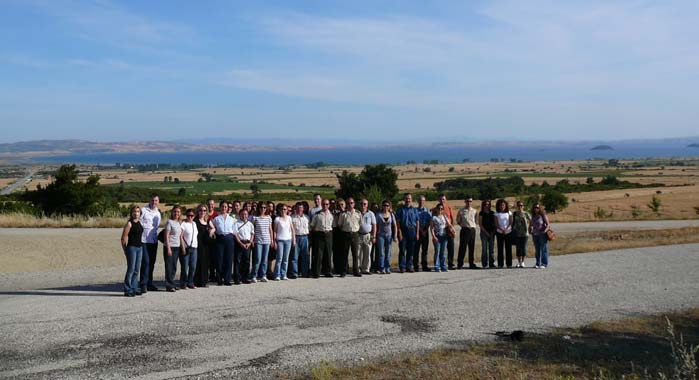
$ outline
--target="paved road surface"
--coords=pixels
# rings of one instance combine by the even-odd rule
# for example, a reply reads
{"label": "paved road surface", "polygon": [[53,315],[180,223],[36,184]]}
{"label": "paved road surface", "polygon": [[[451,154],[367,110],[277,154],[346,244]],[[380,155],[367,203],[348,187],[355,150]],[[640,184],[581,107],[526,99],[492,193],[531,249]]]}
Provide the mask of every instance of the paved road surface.
{"label": "paved road surface", "polygon": [[158,379],[181,378],[271,378],[276,371],[312,365],[322,359],[356,361],[395,352],[462,346],[474,340],[487,340],[495,330],[543,331],[559,326],[574,326],[597,320],[699,306],[699,244],[556,256],[549,269],[469,270],[434,273],[375,275],[364,278],[305,280],[181,291],[175,293],[153,292],[139,298],[124,298],[110,284],[48,290],[0,291],[0,378],[139,378]]}
{"label": "paved road surface", "polygon": [[7,195],[22,187],[32,179],[32,177],[37,170],[33,168],[27,173],[27,175],[20,179],[5,187],[4,189],[0,190],[0,195]]}

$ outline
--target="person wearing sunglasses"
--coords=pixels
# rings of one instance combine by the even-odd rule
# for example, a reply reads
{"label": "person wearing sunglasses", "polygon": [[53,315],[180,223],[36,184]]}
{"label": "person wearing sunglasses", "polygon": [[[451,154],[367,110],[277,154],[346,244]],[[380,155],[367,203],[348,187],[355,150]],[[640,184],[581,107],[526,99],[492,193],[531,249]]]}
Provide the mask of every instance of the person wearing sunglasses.
{"label": "person wearing sunglasses", "polygon": [[441,202],[433,209],[433,215],[431,223],[431,234],[435,249],[434,258],[434,272],[448,272],[448,268],[446,260],[447,244],[447,228],[450,222],[444,211],[445,207]]}
{"label": "person wearing sunglasses", "polygon": [[195,269],[194,284],[197,287],[208,287],[211,257],[215,249],[215,234],[216,230],[212,222],[209,218],[207,207],[202,203],[196,208],[197,214],[194,220],[197,230],[197,237],[198,241],[196,271]]}
{"label": "person wearing sunglasses", "polygon": [[254,250],[252,264],[252,268],[249,279],[252,283],[261,282],[267,282],[267,276],[268,256],[273,234],[272,227],[272,220],[270,213],[272,212],[265,203],[258,204],[258,214],[253,219],[253,224],[255,228],[254,233]]}
{"label": "person wearing sunglasses", "polygon": [[175,284],[175,278],[179,256],[185,254],[180,250],[184,244],[182,239],[181,214],[181,208],[179,205],[175,205],[170,212],[170,218],[167,222],[165,227],[164,252],[165,277],[166,289],[167,292],[174,292],[178,289]]}
{"label": "person wearing sunglasses", "polygon": [[314,215],[310,225],[310,229],[313,233],[312,256],[312,266],[311,270],[314,278],[319,278],[321,273],[326,277],[332,278],[332,257],[333,253],[332,249],[333,239],[333,223],[334,219],[333,214],[330,210],[330,201],[326,199],[322,199],[322,209]]}
{"label": "person wearing sunglasses", "polygon": [[120,241],[127,263],[127,269],[124,281],[124,295],[128,297],[132,297],[143,294],[139,286],[139,276],[142,259],[144,242],[142,242],[143,228],[140,221],[141,213],[141,208],[138,206],[132,206],[129,213],[129,217],[123,229]]}
{"label": "person wearing sunglasses", "polygon": [[465,206],[458,211],[457,218],[457,223],[460,227],[460,239],[458,253],[457,266],[458,270],[463,268],[467,248],[468,250],[468,255],[469,269],[478,269],[474,261],[475,239],[478,225],[476,220],[477,210],[472,207],[473,201],[472,197],[467,197],[464,202]]}
{"label": "person wearing sunglasses", "polygon": [[497,251],[497,256],[498,268],[503,268],[506,264],[507,268],[512,268],[512,229],[513,219],[512,214],[509,210],[509,203],[504,199],[499,199],[496,203],[495,217],[496,227]]}
{"label": "person wearing sunglasses", "polygon": [[548,249],[548,237],[547,233],[550,229],[550,224],[549,219],[545,212],[542,208],[540,204],[535,204],[532,209],[531,216],[532,214],[532,221],[529,228],[534,242],[536,263],[534,267],[538,269],[544,269],[548,267],[548,258],[549,254]]}
{"label": "person wearing sunglasses", "polygon": [[293,246],[293,254],[290,259],[290,270],[289,279],[295,279],[300,275],[304,277],[309,277],[310,271],[309,240],[308,242],[310,220],[305,211],[305,207],[304,203],[300,202],[296,204],[295,212],[292,216],[292,222],[295,234],[295,243]]}
{"label": "person wearing sunglasses", "polygon": [[397,242],[397,230],[396,220],[390,209],[391,207],[391,202],[385,199],[382,203],[381,211],[376,214],[377,228],[377,252],[378,270],[380,274],[390,274],[391,272],[390,264],[391,254],[391,248],[392,242]]}
{"label": "person wearing sunglasses", "polygon": [[339,215],[337,224],[340,230],[338,246],[339,254],[335,254],[334,257],[337,257],[336,271],[341,277],[345,277],[348,269],[348,257],[350,250],[352,255],[352,263],[353,275],[357,277],[361,277],[359,261],[359,231],[362,220],[362,214],[355,209],[355,200],[350,196],[347,200],[347,209]]}
{"label": "person wearing sunglasses", "polygon": [[194,209],[187,209],[185,215],[185,219],[182,223],[182,235],[183,245],[182,250],[184,254],[180,256],[181,275],[180,276],[180,287],[183,289],[187,288],[192,289],[196,288],[194,281],[198,257],[198,230],[195,221],[195,213]]}
{"label": "person wearing sunglasses", "polygon": [[496,230],[495,219],[495,215],[491,208],[491,200],[483,200],[481,203],[481,207],[478,216],[478,223],[480,230],[480,235],[482,252],[481,256],[482,268],[495,268],[494,243]]}
{"label": "person wearing sunglasses", "polygon": [[251,256],[254,236],[254,224],[248,220],[248,208],[242,207],[235,227],[236,233],[235,237],[236,241],[237,258],[239,262],[234,275],[234,282],[240,281],[243,283],[248,284],[251,282],[250,273]]}
{"label": "person wearing sunglasses", "polygon": [[273,242],[276,246],[276,263],[274,269],[274,281],[284,280],[288,280],[287,274],[289,257],[292,246],[292,242],[295,242],[295,235],[292,222],[292,218],[288,215],[288,206],[282,203],[279,207],[279,212],[277,217],[273,223],[273,227],[274,237]]}

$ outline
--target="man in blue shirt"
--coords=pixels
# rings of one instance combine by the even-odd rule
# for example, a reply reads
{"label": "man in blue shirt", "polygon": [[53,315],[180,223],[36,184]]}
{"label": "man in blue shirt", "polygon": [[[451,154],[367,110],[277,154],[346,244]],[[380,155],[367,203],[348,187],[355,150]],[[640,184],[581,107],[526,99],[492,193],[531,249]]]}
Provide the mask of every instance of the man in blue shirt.
{"label": "man in blue shirt", "polygon": [[419,263],[422,267],[422,271],[430,271],[428,264],[428,252],[430,240],[429,228],[432,217],[431,211],[426,205],[426,199],[424,195],[419,195],[419,203],[417,209],[419,213],[420,235],[419,233],[413,261],[413,264],[415,271],[419,271]]}
{"label": "man in blue shirt", "polygon": [[400,273],[404,273],[406,270],[411,273],[415,271],[412,266],[416,243],[420,232],[420,225],[418,209],[412,206],[412,196],[409,192],[404,195],[404,205],[397,210],[396,216],[398,227],[399,251],[399,265]]}

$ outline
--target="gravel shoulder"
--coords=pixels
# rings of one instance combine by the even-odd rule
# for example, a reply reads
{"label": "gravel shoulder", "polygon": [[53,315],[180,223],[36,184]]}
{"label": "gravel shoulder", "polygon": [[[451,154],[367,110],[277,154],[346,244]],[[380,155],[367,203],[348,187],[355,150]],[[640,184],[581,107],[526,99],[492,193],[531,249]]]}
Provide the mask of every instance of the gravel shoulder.
{"label": "gravel shoulder", "polygon": [[36,290],[42,288],[40,277],[32,290],[8,290],[7,276],[0,279],[4,289],[0,295],[0,378],[144,378],[148,379],[274,377],[276,372],[304,368],[324,360],[359,361],[397,352],[464,346],[470,342],[492,339],[492,332],[499,330],[543,331],[560,326],[578,326],[592,321],[699,306],[699,244],[600,252],[594,255],[578,254],[553,258],[551,267],[545,270],[528,269],[460,271],[438,274],[430,273],[375,275],[364,278],[305,280],[181,291],[174,294],[155,292],[135,299],[122,297],[115,283],[87,282],[92,285]]}

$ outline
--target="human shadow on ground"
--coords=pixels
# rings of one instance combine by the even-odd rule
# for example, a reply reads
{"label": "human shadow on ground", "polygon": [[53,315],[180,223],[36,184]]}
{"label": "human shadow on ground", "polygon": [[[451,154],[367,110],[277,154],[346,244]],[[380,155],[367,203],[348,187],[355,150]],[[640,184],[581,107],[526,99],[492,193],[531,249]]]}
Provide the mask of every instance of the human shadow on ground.
{"label": "human shadow on ground", "polygon": [[[11,291],[0,291],[0,295],[18,296],[21,295],[48,296],[78,296],[101,297],[124,297],[123,290],[123,283],[112,282],[110,283],[96,284],[73,286],[23,290]],[[158,284],[160,289],[163,290],[162,285]]]}

